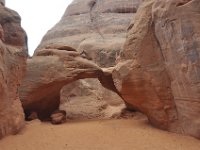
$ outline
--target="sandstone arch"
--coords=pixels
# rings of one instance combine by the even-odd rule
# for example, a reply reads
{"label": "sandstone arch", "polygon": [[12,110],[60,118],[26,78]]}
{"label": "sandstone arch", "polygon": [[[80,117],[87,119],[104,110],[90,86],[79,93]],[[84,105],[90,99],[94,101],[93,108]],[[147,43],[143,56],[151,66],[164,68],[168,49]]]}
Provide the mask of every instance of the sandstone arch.
{"label": "sandstone arch", "polygon": [[60,91],[63,86],[79,79],[90,78],[99,78],[103,85],[107,88],[116,91],[114,85],[112,81],[112,73],[108,71],[104,71],[95,64],[88,60],[81,57],[80,54],[73,49],[69,47],[62,48],[53,46],[47,49],[38,50],[33,57],[27,60],[27,70],[26,74],[19,91],[20,95],[20,99],[21,99],[24,110],[27,114],[33,111],[38,113],[39,118],[43,119],[49,116],[54,110],[58,109],[60,100]]}

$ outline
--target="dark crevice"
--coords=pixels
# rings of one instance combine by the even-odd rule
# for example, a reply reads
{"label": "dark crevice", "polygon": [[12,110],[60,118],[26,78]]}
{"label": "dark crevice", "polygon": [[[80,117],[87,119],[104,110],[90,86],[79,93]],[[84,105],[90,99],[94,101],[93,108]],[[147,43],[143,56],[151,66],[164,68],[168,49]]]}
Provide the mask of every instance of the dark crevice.
{"label": "dark crevice", "polygon": [[100,35],[102,39],[104,39],[103,35],[100,31],[99,26],[96,24],[98,16],[98,12],[95,12],[94,10],[96,6],[96,5],[98,2],[98,0],[93,0],[95,1],[90,2],[89,7],[90,5],[90,19],[93,27],[96,32]]}
{"label": "dark crevice", "polygon": [[153,37],[154,37],[157,45],[160,51],[160,54],[164,62],[166,61],[164,54],[163,55],[162,47],[156,35],[155,27],[155,23],[153,22],[152,21],[152,25],[151,25]]}
{"label": "dark crevice", "polygon": [[137,8],[116,8],[114,9],[110,9],[106,10],[103,12],[101,13],[119,13],[117,14],[123,13],[121,14],[126,13],[136,13],[137,12]]}
{"label": "dark crevice", "polygon": [[89,4],[90,8],[90,19],[93,24],[95,17],[93,17],[92,12],[95,7],[96,3],[96,0],[95,1],[91,1]]}
{"label": "dark crevice", "polygon": [[88,4],[90,8],[90,11],[92,11],[92,10],[96,4],[96,0],[95,0],[93,1],[92,1]]}
{"label": "dark crevice", "polygon": [[177,3],[176,6],[177,7],[183,6],[187,4],[193,0],[182,0],[182,1]]}

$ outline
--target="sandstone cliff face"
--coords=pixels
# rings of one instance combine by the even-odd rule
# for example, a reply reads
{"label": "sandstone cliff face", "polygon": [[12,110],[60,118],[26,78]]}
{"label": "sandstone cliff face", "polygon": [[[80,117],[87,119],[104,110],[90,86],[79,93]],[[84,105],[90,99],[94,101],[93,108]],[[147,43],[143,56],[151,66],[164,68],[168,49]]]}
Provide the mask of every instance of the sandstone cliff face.
{"label": "sandstone cliff face", "polygon": [[200,8],[200,4],[199,0],[168,0],[164,1],[160,0],[145,0],[138,11],[134,21],[129,28],[128,34],[124,49],[121,53],[121,58],[120,62],[116,67],[113,76],[114,81],[117,88],[126,102],[130,104],[130,106],[146,114],[153,125],[159,128],[167,130],[191,135],[200,138],[200,87],[200,70],[199,63],[200,59],[199,55],[200,51],[199,41],[200,34],[199,30],[200,24],[199,12]]}
{"label": "sandstone cliff face", "polygon": [[24,123],[24,116],[20,101],[18,93],[18,89],[25,71],[26,65],[27,50],[26,43],[26,35],[23,29],[21,28],[20,23],[21,20],[18,14],[14,11],[4,7],[5,1],[0,1],[0,58],[0,138],[6,135],[11,134],[15,134],[23,127]]}
{"label": "sandstone cliff face", "polygon": [[88,59],[92,59],[95,63],[102,67],[109,67],[115,65],[115,59],[116,55],[122,48],[125,40],[126,34],[126,30],[136,11],[139,4],[139,0],[105,0],[74,0],[71,5],[67,8],[65,13],[59,23],[56,24],[44,37],[38,48],[39,49],[52,44],[67,45],[72,47],[83,53]]}

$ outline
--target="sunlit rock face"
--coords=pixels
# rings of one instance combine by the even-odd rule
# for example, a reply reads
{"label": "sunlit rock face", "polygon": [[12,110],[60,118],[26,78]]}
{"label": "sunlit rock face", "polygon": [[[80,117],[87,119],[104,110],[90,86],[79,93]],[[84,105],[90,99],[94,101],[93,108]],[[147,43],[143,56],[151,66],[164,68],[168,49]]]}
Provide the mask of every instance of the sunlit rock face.
{"label": "sunlit rock face", "polygon": [[[74,0],[68,7],[60,21],[51,29],[47,33],[42,40],[36,51],[36,52],[41,49],[47,46],[57,44],[57,45],[68,46],[72,47],[78,50],[84,58],[91,60],[101,67],[105,68],[114,66],[116,64],[119,51],[123,49],[123,45],[125,41],[127,29],[130,23],[133,19],[139,5],[140,0]],[[118,106],[123,103],[122,99],[116,94],[102,87],[99,81],[94,79],[87,80],[78,81],[62,89],[61,96],[61,101],[67,105],[61,109],[66,108],[71,113],[70,109],[79,109],[82,105],[89,106],[88,109],[92,109],[93,112],[97,112],[99,115],[99,109],[101,110],[102,105],[113,105]],[[74,104],[79,99],[84,99],[82,103],[78,103]],[[80,92],[81,89],[86,92]],[[100,116],[104,116],[103,112]],[[91,115],[95,117],[98,115]],[[78,112],[79,114],[82,112]]]}
{"label": "sunlit rock face", "polygon": [[130,26],[124,48],[120,55],[120,61],[113,73],[113,79],[118,90],[126,102],[132,107],[142,112],[148,116],[150,122],[156,127],[170,131],[177,132],[194,136],[200,138],[200,66],[200,59],[199,55],[200,51],[200,18],[198,17],[200,14],[200,4],[199,0],[164,0],[145,0],[141,5],[133,22]]}
{"label": "sunlit rock face", "polygon": [[5,1],[0,0],[0,13],[0,139],[6,135],[12,134],[16,134],[24,125],[24,116],[20,100],[19,99],[18,90],[20,83],[21,85],[21,80],[24,75],[26,66],[27,49],[26,42],[26,35],[20,24],[21,20],[19,15],[14,11],[4,7]]}

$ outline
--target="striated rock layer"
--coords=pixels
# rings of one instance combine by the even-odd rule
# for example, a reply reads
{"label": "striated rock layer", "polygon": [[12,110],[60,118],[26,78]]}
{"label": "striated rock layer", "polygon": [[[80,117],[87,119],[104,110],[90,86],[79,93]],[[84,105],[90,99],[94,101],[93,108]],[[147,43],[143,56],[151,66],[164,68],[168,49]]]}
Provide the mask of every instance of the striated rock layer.
{"label": "striated rock layer", "polygon": [[16,134],[24,125],[24,115],[21,104],[19,99],[18,90],[22,78],[25,72],[26,64],[27,51],[26,40],[26,35],[20,24],[21,20],[18,14],[14,11],[4,7],[6,1],[2,0],[0,2],[0,139],[6,135],[11,134]]}
{"label": "striated rock layer", "polygon": [[120,55],[121,57],[120,63],[116,66],[113,72],[113,79],[118,90],[129,106],[142,112],[148,116],[150,122],[156,127],[170,131],[188,134],[200,138],[200,66],[200,59],[199,55],[200,51],[200,34],[199,30],[200,26],[200,1],[198,0],[145,0],[139,9],[133,23],[129,27],[127,38],[124,48]]}
{"label": "striated rock layer", "polygon": [[68,6],[65,13],[60,21],[50,30],[46,34],[38,47],[40,49],[53,44],[65,45],[70,46],[76,49],[88,58],[93,60],[97,64],[102,67],[109,67],[115,65],[115,58],[116,56],[122,48],[125,41],[126,34],[126,30],[136,11],[139,4],[139,0],[74,0],[71,5]]}
{"label": "striated rock layer", "polygon": [[[122,50],[125,41],[126,35],[126,31],[130,22],[133,18],[138,7],[140,0],[74,0],[71,5],[67,8],[65,13],[62,18],[52,29],[47,32],[37,49],[36,52],[41,49],[45,48],[47,46],[56,45],[68,46],[72,47],[81,53],[82,57],[86,58],[93,61],[99,66],[103,68],[106,67],[113,67],[116,63],[116,59],[119,54],[119,51]],[[111,105],[121,105],[123,102],[121,98],[116,94],[102,87],[99,81],[95,79],[80,80],[68,85],[62,89],[61,96],[61,101],[63,104],[66,103],[65,107],[62,105],[62,109],[66,108],[69,113],[70,109],[78,109],[84,105],[90,107],[87,107],[88,111],[91,108],[93,112],[98,110],[106,104]],[[78,99],[82,99],[86,99],[86,100],[76,104],[72,103]],[[82,109],[79,113],[83,113]]]}

